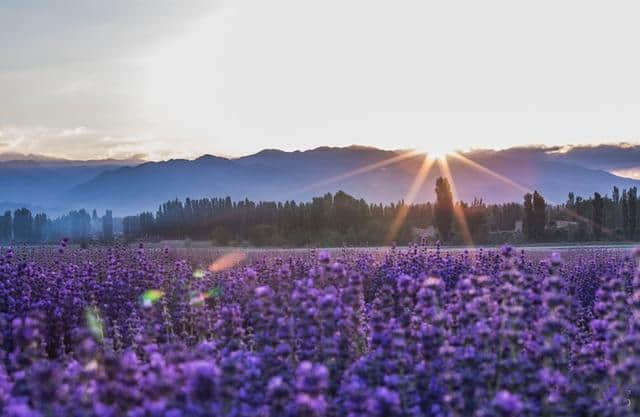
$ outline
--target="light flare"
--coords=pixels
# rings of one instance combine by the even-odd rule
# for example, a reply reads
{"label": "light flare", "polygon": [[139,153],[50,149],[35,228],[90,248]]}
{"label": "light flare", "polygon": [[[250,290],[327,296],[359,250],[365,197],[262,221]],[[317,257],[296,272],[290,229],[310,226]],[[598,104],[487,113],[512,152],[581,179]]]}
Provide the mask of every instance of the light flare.
{"label": "light flare", "polygon": [[385,242],[391,243],[396,236],[405,221],[410,209],[410,207],[413,203],[434,163],[436,160],[427,156],[426,156],[409,189],[404,200],[404,204],[400,206],[385,238]]}
{"label": "light flare", "polygon": [[455,204],[456,201],[460,201],[451,171],[446,158],[440,158],[438,162],[439,167],[444,177],[448,180],[454,202],[453,209],[454,217],[460,229],[464,243],[469,246],[474,246],[474,244],[462,206],[459,204]]}
{"label": "light flare", "polygon": [[530,190],[516,182],[486,167],[460,154],[460,153],[455,152],[450,154],[451,156],[468,165],[482,172],[492,176],[512,186],[521,191],[525,192],[531,192]]}
{"label": "light flare", "polygon": [[104,338],[103,322],[100,316],[99,311],[96,307],[90,307],[85,310],[85,318],[87,326],[90,331],[98,341],[102,341]]}
{"label": "light flare", "polygon": [[209,298],[217,298],[222,296],[222,287],[214,287],[209,290],[205,292],[192,294],[189,304],[193,306],[199,306],[203,305],[205,301]]}
{"label": "light flare", "polygon": [[349,178],[369,172],[404,160],[413,157],[423,154],[420,151],[412,150],[381,161],[363,166],[336,176],[331,177],[321,181],[305,186],[298,191],[307,191],[311,189],[327,185]]}
{"label": "light flare", "polygon": [[141,300],[143,307],[151,307],[154,303],[158,301],[164,296],[164,292],[156,289],[149,289],[144,292],[141,296]]}
{"label": "light flare", "polygon": [[210,272],[220,272],[232,268],[240,263],[245,260],[247,256],[245,252],[230,252],[223,255],[210,264],[208,268]]}
{"label": "light flare", "polygon": [[203,270],[199,268],[195,270],[194,269],[192,276],[195,278],[202,278],[205,276],[206,272]]}
{"label": "light flare", "polygon": [[[450,155],[467,165],[502,181],[525,193],[533,193],[534,191],[480,164],[464,156],[457,152],[455,152]],[[590,224],[595,227],[593,220],[580,215],[563,205],[561,209],[572,217],[578,220],[581,220]],[[612,231],[603,225],[599,226],[600,230],[606,233],[610,233]],[[552,205],[561,206],[560,204],[551,200],[545,200]]]}

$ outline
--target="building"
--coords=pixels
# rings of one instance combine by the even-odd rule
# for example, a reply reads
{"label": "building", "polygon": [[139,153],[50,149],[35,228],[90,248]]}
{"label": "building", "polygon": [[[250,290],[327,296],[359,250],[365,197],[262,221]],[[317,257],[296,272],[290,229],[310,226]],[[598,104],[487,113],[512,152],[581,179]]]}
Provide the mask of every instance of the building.
{"label": "building", "polygon": [[424,239],[429,240],[433,240],[438,238],[438,232],[436,228],[432,225],[431,225],[426,228],[414,228],[413,232],[415,237],[419,240],[423,240]]}
{"label": "building", "polygon": [[577,229],[578,227],[578,223],[574,221],[560,220],[556,220],[555,223],[555,228],[559,230],[568,230]]}
{"label": "building", "polygon": [[523,221],[521,220],[517,220],[515,223],[514,228],[514,232],[517,233],[522,233],[523,231]]}

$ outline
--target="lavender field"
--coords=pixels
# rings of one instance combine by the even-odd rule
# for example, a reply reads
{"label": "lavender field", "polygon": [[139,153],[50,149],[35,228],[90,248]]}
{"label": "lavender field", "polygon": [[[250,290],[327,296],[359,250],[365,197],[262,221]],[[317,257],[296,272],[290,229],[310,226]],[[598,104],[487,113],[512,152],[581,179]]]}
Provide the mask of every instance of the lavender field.
{"label": "lavender field", "polygon": [[0,250],[0,414],[11,417],[80,416],[491,416],[638,416],[640,412],[640,275],[631,251],[589,250],[531,255],[511,249],[447,252],[434,248],[391,249],[387,251],[297,251],[254,254],[250,257],[159,249],[117,247],[80,249],[62,246]]}

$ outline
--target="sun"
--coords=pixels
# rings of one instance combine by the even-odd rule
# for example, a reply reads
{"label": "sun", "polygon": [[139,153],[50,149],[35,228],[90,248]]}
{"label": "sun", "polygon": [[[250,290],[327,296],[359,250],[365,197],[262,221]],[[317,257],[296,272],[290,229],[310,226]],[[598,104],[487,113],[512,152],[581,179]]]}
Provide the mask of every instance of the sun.
{"label": "sun", "polygon": [[449,153],[450,155],[450,152],[448,151],[436,150],[426,151],[427,156],[428,156],[436,160],[440,160],[446,158]]}
{"label": "sun", "polygon": [[425,145],[417,150],[423,153],[429,158],[435,160],[440,160],[444,159],[448,156],[456,152],[456,150],[453,146],[449,146],[445,143],[430,143]]}

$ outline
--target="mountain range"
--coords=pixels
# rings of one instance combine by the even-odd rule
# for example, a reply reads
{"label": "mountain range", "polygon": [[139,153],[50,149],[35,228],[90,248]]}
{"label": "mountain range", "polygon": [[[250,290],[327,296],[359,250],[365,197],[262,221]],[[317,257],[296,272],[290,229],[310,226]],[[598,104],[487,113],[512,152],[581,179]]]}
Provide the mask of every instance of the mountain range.
{"label": "mountain range", "polygon": [[[321,194],[342,190],[371,202],[392,202],[404,199],[424,161],[424,156],[417,154],[407,157],[405,151],[391,151],[359,146],[352,146],[344,148],[322,147],[311,150],[288,152],[269,149],[247,156],[234,159],[205,155],[193,160],[181,159],[153,162],[134,160],[111,160],[75,161],[30,155],[0,155],[0,202],[0,208],[19,205],[43,208],[51,214],[57,214],[72,208],[112,209],[116,215],[125,215],[144,210],[155,210],[160,203],[173,198],[230,197],[234,200],[243,199],[277,201],[291,200],[306,201]],[[459,198],[467,201],[477,197],[489,202],[521,201],[525,190],[538,190],[552,203],[565,202],[569,192],[586,197],[594,192],[609,193],[614,185],[622,189],[640,185],[640,181],[611,174],[617,169],[640,167],[640,150],[636,147],[603,145],[599,147],[554,148],[526,147],[501,150],[477,150],[461,153],[463,158],[450,156],[445,158]],[[416,194],[415,201],[433,201],[435,179],[444,174],[440,165],[434,163]]]}

